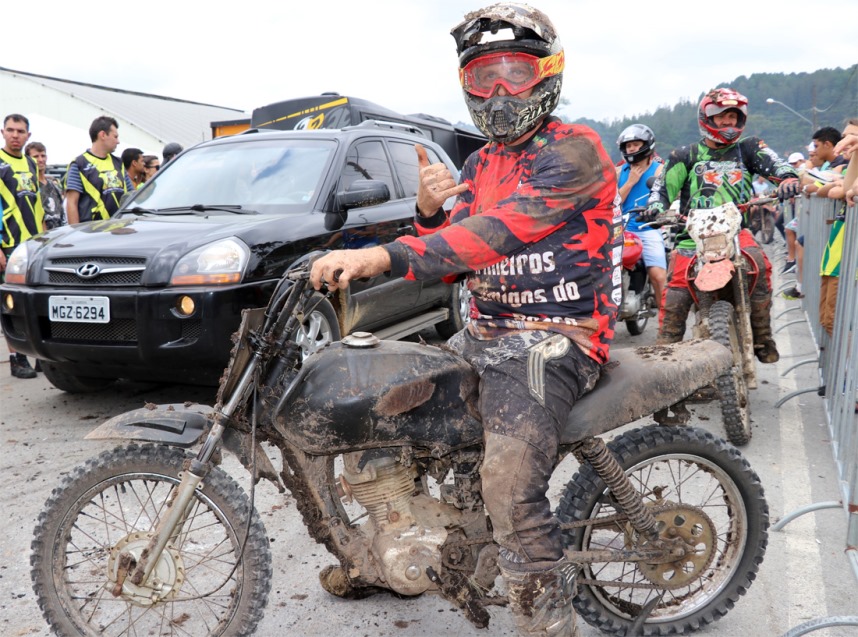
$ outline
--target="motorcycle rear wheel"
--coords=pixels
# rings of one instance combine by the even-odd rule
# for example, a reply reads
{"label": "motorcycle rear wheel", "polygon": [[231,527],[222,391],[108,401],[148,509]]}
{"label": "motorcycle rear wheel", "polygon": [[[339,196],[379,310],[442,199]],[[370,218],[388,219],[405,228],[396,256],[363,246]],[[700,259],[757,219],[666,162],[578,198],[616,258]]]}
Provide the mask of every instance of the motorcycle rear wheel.
{"label": "motorcycle rear wheel", "polygon": [[[585,622],[604,632],[617,635],[629,635],[641,610],[662,594],[645,623],[633,635],[685,635],[721,618],[747,590],[755,578],[767,547],[768,507],[759,478],[738,450],[700,428],[651,426],[632,430],[616,438],[608,446],[648,506],[670,503],[684,506],[686,511],[701,511],[710,519],[715,531],[708,534],[714,555],[699,576],[683,585],[661,588],[635,562],[620,562],[585,564],[578,579],[599,583],[579,583],[574,605]],[[618,513],[614,498],[591,465],[585,465],[567,485],[557,511],[561,523],[583,520],[593,520]],[[564,530],[564,543],[567,549],[581,551],[625,548],[637,540],[624,521]],[[639,584],[639,588],[621,587],[620,584]]]}
{"label": "motorcycle rear wheel", "polygon": [[641,335],[645,329],[649,319],[649,315],[656,306],[654,297],[648,283],[645,289],[645,295],[643,301],[643,307],[641,312],[634,318],[625,321],[626,327],[629,333],[634,336]]}
{"label": "motorcycle rear wheel", "polygon": [[733,364],[730,371],[716,379],[716,384],[720,397],[721,412],[727,438],[733,445],[740,446],[747,444],[752,439],[749,392],[743,370],[742,353],[743,349],[735,311],[732,305],[726,301],[716,301],[709,310],[709,328],[710,338],[731,350],[733,357]]}
{"label": "motorcycle rear wheel", "polygon": [[267,602],[272,572],[270,550],[265,530],[255,509],[241,562],[230,577],[244,538],[250,501],[237,483],[222,470],[214,467],[194,494],[189,514],[177,541],[169,543],[154,570],[168,592],[166,600],[152,604],[145,597],[155,591],[150,585],[134,586],[128,578],[120,596],[113,596],[119,552],[128,552],[138,556],[148,542],[149,534],[166,508],[166,499],[179,482],[186,454],[173,447],[135,444],[105,452],[72,471],[53,492],[39,518],[31,548],[31,574],[40,609],[55,634],[63,636],[144,634],[241,636],[253,634]]}

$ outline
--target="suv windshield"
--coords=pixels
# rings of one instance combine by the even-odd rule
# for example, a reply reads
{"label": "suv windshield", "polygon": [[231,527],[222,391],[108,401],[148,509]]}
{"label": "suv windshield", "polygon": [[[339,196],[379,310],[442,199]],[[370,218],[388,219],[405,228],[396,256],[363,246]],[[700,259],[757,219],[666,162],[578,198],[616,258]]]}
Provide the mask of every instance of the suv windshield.
{"label": "suv windshield", "polygon": [[251,138],[241,142],[208,146],[190,150],[173,161],[170,166],[144,187],[123,209],[143,208],[152,212],[183,207],[202,206],[225,207],[234,206],[266,212],[296,212],[310,209],[325,172],[325,168],[336,147],[336,142],[329,139],[261,140]]}

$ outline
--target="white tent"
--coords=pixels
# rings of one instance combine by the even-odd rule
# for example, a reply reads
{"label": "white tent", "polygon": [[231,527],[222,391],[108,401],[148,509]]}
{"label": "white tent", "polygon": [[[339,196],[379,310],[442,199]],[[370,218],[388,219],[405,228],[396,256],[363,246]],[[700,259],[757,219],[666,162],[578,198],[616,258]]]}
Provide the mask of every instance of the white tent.
{"label": "white tent", "polygon": [[31,140],[46,144],[49,164],[66,164],[91,145],[88,130],[92,120],[101,115],[110,115],[118,121],[120,142],[117,155],[126,147],[138,147],[146,153],[160,156],[164,145],[169,142],[177,142],[186,148],[212,137],[211,122],[246,118],[250,116],[239,110],[33,74],[0,67],[0,117],[19,112],[30,120]]}

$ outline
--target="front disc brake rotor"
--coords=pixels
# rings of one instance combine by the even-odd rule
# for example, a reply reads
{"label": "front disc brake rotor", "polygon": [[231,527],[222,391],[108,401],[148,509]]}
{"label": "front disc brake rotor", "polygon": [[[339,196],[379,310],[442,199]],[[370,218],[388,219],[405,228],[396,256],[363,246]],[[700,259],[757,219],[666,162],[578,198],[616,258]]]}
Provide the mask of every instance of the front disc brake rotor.
{"label": "front disc brake rotor", "polygon": [[679,505],[653,515],[659,524],[661,539],[674,541],[686,549],[686,554],[675,561],[659,563],[640,563],[639,567],[643,575],[651,582],[664,589],[676,589],[687,585],[699,577],[711,563],[715,553],[717,534],[713,523],[707,515],[697,508]]}
{"label": "front disc brake rotor", "polygon": [[[150,542],[151,534],[138,532],[128,535],[117,542],[111,550],[108,566],[108,581],[104,586],[110,594],[123,599],[135,605],[147,607],[164,600],[176,597],[183,584],[185,569],[179,551],[169,545],[165,548],[146,582],[141,585],[134,584],[131,580],[130,575]],[[129,569],[129,555],[133,564]]]}

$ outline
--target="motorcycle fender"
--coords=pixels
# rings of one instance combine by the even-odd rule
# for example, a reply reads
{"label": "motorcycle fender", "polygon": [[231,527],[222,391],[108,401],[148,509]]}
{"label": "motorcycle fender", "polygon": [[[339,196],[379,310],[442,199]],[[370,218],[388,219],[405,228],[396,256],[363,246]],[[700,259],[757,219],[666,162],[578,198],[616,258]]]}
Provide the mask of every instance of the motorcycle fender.
{"label": "motorcycle fender", "polygon": [[698,273],[695,279],[695,285],[699,290],[707,292],[718,290],[726,286],[732,278],[735,269],[732,263],[728,258],[715,261],[710,261],[704,264]]}
{"label": "motorcycle fender", "polygon": [[162,405],[148,404],[147,406],[118,415],[106,421],[84,437],[89,440],[120,439],[162,443],[184,448],[192,447],[213,424],[211,417],[214,412],[213,407],[197,404],[166,404]]}

